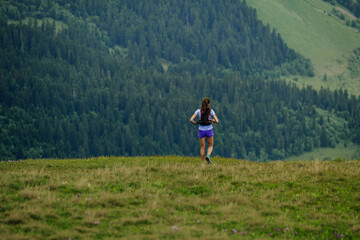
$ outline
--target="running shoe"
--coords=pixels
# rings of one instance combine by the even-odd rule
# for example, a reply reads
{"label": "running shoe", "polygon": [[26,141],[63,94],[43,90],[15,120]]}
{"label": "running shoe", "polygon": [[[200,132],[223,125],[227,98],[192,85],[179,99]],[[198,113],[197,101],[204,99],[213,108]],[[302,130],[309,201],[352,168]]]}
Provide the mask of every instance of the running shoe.
{"label": "running shoe", "polygon": [[209,165],[210,164],[211,164],[210,156],[208,155],[207,154],[206,159]]}

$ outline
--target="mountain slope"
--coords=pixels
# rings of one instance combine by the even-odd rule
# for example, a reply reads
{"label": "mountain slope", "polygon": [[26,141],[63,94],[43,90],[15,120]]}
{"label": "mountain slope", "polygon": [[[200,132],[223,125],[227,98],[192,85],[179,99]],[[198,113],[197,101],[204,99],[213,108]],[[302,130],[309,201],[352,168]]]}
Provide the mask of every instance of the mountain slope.
{"label": "mountain slope", "polygon": [[[285,63],[291,63],[291,71],[303,75],[313,75],[311,66],[308,61],[288,47],[276,32],[270,31],[270,26],[265,26],[256,18],[255,11],[247,7],[244,1],[231,0],[210,2],[206,1],[193,2],[188,0],[164,1],[114,1],[108,0],[93,6],[91,1],[80,3],[69,1],[61,1],[51,4],[28,3],[33,11],[27,11],[25,3],[15,3],[8,1],[1,9],[9,23],[18,23],[24,19],[40,19],[49,18],[61,22],[67,26],[75,24],[88,28],[100,35],[98,40],[112,49],[114,53],[123,56],[142,67],[157,66],[166,63],[168,69],[173,72],[182,73],[188,72],[193,75],[205,73],[218,73],[224,70],[238,71],[242,75],[252,75],[278,67]],[[16,10],[19,16],[12,14]]]}
{"label": "mountain slope", "polygon": [[[173,1],[171,5],[166,1],[82,1],[63,0],[59,1],[36,1],[27,3],[16,1],[5,1],[7,8],[1,8],[0,35],[0,159],[58,157],[84,157],[104,155],[197,155],[199,146],[196,134],[197,129],[188,122],[189,118],[199,106],[202,98],[208,95],[212,100],[212,105],[222,124],[215,126],[216,142],[215,155],[264,161],[280,159],[310,151],[320,147],[334,147],[338,144],[360,144],[360,99],[342,90],[332,92],[325,89],[316,91],[310,87],[301,89],[277,78],[283,74],[309,74],[313,70],[310,62],[287,46],[280,36],[257,20],[255,12],[243,2],[232,0],[213,2],[212,8],[207,8],[210,1]],[[210,9],[201,16],[201,9]],[[227,11],[227,7],[231,7],[234,11]]]}
{"label": "mountain slope", "polygon": [[[355,73],[350,73],[349,66],[353,54],[353,50],[360,47],[360,34],[357,29],[346,25],[346,21],[339,19],[333,12],[333,6],[320,0],[289,1],[283,0],[264,1],[262,0],[252,0],[246,2],[251,6],[257,9],[258,17],[266,23],[268,23],[280,33],[289,46],[306,57],[311,59],[315,69],[315,78],[307,78],[299,77],[298,85],[309,84],[319,89],[322,86],[337,89],[341,87],[356,95],[360,94],[360,78],[359,69],[354,69]],[[343,9],[348,15],[352,14]],[[352,19],[356,19],[356,17],[352,15]],[[324,75],[326,80],[324,82]]]}

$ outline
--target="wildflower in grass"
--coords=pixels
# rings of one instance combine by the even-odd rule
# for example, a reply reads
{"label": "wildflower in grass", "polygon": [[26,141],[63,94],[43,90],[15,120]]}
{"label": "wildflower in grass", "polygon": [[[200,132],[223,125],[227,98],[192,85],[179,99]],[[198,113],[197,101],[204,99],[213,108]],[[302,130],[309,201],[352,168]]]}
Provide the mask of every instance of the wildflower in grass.
{"label": "wildflower in grass", "polygon": [[285,232],[290,230],[288,227],[284,229]]}
{"label": "wildflower in grass", "polygon": [[345,238],[345,235],[344,234],[334,233],[336,234],[336,238]]}
{"label": "wildflower in grass", "polygon": [[178,227],[174,225],[173,227],[172,225],[172,229],[176,231],[180,230],[179,229]]}
{"label": "wildflower in grass", "polygon": [[238,232],[236,229],[232,229],[232,230],[235,235],[239,233]]}
{"label": "wildflower in grass", "polygon": [[245,231],[243,231],[242,230],[241,235],[245,235]]}
{"label": "wildflower in grass", "polygon": [[272,233],[270,233],[266,236],[270,236],[268,237],[272,236]]}
{"label": "wildflower in grass", "polygon": [[95,220],[94,225],[100,225],[100,221],[96,221]]}
{"label": "wildflower in grass", "polygon": [[198,220],[196,220],[196,223],[200,223],[200,221]]}

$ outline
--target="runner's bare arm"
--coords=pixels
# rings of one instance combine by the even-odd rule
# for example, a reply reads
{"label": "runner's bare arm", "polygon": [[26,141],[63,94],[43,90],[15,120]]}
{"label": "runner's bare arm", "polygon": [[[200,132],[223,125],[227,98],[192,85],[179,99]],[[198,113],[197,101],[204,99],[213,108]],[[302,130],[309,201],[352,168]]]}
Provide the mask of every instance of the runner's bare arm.
{"label": "runner's bare arm", "polygon": [[197,115],[195,112],[190,119],[190,122],[194,124],[195,126],[196,124],[196,122],[194,120]]}
{"label": "runner's bare arm", "polygon": [[212,119],[212,122],[215,123],[219,123],[219,121],[216,115],[214,113],[213,118],[215,119]]}

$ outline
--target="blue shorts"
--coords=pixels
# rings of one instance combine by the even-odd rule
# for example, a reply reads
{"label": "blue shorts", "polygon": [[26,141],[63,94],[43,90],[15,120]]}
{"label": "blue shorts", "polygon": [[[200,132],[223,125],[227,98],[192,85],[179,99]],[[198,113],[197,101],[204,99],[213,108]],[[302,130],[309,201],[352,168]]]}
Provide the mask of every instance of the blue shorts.
{"label": "blue shorts", "polygon": [[198,137],[200,138],[209,137],[209,138],[213,136],[214,136],[213,129],[211,129],[209,130],[204,131],[200,130],[198,132]]}

